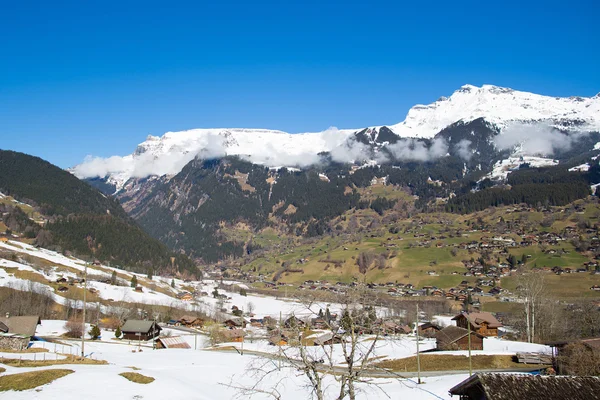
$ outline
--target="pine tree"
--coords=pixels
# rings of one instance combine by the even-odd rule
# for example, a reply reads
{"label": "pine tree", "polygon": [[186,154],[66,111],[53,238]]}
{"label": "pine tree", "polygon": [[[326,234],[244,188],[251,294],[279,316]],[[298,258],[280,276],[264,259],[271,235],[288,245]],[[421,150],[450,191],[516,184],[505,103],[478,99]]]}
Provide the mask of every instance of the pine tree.
{"label": "pine tree", "polygon": [[242,288],[240,288],[239,294],[242,296],[246,297],[247,296],[247,292],[246,289]]}
{"label": "pine tree", "polygon": [[111,285],[116,285],[117,281],[117,273],[114,269],[111,276]]}
{"label": "pine tree", "polygon": [[137,278],[134,274],[131,280],[131,284],[130,282],[132,288],[136,288],[137,286]]}
{"label": "pine tree", "polygon": [[122,335],[122,332],[120,326],[118,326],[115,332],[115,337],[118,339],[120,339]]}
{"label": "pine tree", "polygon": [[174,288],[175,288],[175,282],[173,278],[171,282],[171,287]]}
{"label": "pine tree", "polygon": [[147,271],[147,278],[150,280],[154,279],[153,278],[153,272],[152,268],[149,268]]}
{"label": "pine tree", "polygon": [[98,326],[97,325],[93,325],[90,331],[88,332],[92,339],[92,340],[96,340],[101,336],[101,332]]}
{"label": "pine tree", "polygon": [[342,314],[341,320],[340,321],[340,325],[345,331],[349,331],[352,327],[352,318],[348,310],[346,309],[345,309]]}

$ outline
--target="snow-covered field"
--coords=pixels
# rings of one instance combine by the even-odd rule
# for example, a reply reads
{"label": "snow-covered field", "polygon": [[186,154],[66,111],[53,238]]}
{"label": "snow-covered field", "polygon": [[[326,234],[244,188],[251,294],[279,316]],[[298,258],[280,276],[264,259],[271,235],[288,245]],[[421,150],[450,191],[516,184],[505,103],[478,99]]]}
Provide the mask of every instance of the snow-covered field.
{"label": "snow-covered field", "polygon": [[[251,368],[264,363],[275,369],[277,362],[251,354],[248,350],[275,353],[278,347],[267,345],[265,341],[248,342],[244,343],[245,355],[231,352],[202,349],[182,349],[154,350],[143,345],[140,353],[137,342],[115,341],[113,332],[102,330],[102,340],[86,342],[86,355],[91,358],[108,361],[108,365],[59,365],[45,368],[71,368],[75,373],[36,389],[22,392],[11,392],[0,394],[0,398],[21,399],[79,399],[84,392],[86,399],[161,399],[165,398],[222,399],[231,399],[241,394],[234,386],[248,387],[258,382]],[[380,387],[360,385],[360,399],[404,398],[409,399],[450,399],[447,390],[468,377],[464,374],[422,378],[425,384],[417,385],[414,379],[372,379]],[[306,379],[301,372],[287,367],[283,363],[283,368],[267,376],[259,385],[260,389],[269,390],[276,387],[283,399],[297,400],[310,398]],[[2,357],[29,359],[61,359],[62,355],[56,353],[79,354],[80,342],[61,339],[62,344],[35,341],[34,346],[49,349],[48,353],[0,353]],[[416,353],[415,337],[404,336],[399,338],[386,338],[379,343],[373,357],[394,359],[412,356]],[[484,345],[485,351],[473,354],[505,354],[520,351],[547,351],[546,346],[493,339],[486,339]],[[57,336],[64,333],[64,321],[43,320],[36,333],[41,336]],[[117,374],[131,371],[137,372],[156,379],[147,385],[132,383]],[[334,397],[337,382],[328,376],[324,381],[330,398]],[[24,368],[6,367],[6,374],[33,371],[37,368]],[[420,343],[421,351],[435,346],[435,341],[423,338]],[[341,345],[333,345],[334,358],[341,363]],[[267,399],[268,395],[258,393],[253,396],[243,395],[238,398]],[[193,343],[193,335],[187,334],[186,341]],[[101,383],[103,390],[90,390]],[[181,331],[171,330],[172,335],[182,335]],[[458,355],[464,352],[452,352]]]}
{"label": "snow-covered field", "polygon": [[[109,365],[59,365],[47,368],[71,368],[75,373],[34,390],[4,393],[0,398],[21,399],[73,399],[81,397],[84,392],[86,399],[161,399],[165,398],[230,399],[241,393],[232,386],[249,386],[256,383],[256,378],[251,371],[252,367],[266,360],[252,355],[218,351],[173,349],[167,350],[154,350],[144,346],[139,353],[137,343],[116,342],[111,339],[111,332],[103,331],[103,341],[86,341],[86,356],[108,361]],[[425,378],[425,385],[417,385],[412,379],[374,379],[391,398],[432,399],[448,399],[447,390],[467,376],[460,375]],[[306,378],[298,371],[292,370],[284,366],[280,372],[275,372],[263,381],[259,387],[263,389],[278,388],[282,399],[310,399]],[[0,356],[27,359],[48,359],[63,358],[53,351],[78,354],[80,342],[63,340],[68,346],[46,342],[36,342],[33,346],[49,348],[49,353],[21,354],[3,352]],[[64,321],[42,321],[37,334],[44,335],[56,335],[64,332]],[[156,378],[151,384],[143,385],[130,382],[117,374],[132,371],[134,366],[138,373]],[[362,391],[359,398],[366,399],[389,398],[377,387],[360,386]],[[24,368],[6,367],[6,374],[33,371],[37,368]],[[326,386],[332,397],[336,390],[334,378],[325,378]],[[268,399],[267,395],[256,394],[253,399]],[[101,383],[103,390],[89,390]],[[407,354],[415,350],[406,349]],[[253,347],[247,343],[246,349]],[[239,398],[250,398],[246,395]]]}

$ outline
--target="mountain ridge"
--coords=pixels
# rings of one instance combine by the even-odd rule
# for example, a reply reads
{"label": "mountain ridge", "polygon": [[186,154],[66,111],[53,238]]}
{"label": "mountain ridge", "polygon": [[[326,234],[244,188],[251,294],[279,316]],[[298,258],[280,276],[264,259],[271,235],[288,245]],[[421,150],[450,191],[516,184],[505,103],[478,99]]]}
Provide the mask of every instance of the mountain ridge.
{"label": "mountain ridge", "polygon": [[[344,129],[330,128],[322,132],[290,134],[279,130],[239,128],[217,128],[213,129],[195,129],[178,132],[167,132],[161,137],[149,135],[144,142],[140,143],[132,154],[123,157],[99,158],[90,158],[70,170],[80,178],[101,178],[114,187],[116,191],[121,190],[129,179],[152,176],[175,175],[190,161],[197,156],[204,159],[232,155],[236,155],[254,163],[271,167],[303,167],[321,162],[320,153],[330,153],[334,161],[353,163],[362,159],[365,149],[360,146],[346,146],[361,129]],[[384,127],[398,138],[432,139],[442,130],[458,122],[466,123],[482,118],[498,127],[500,132],[513,122],[534,123],[545,123],[552,127],[569,132],[581,130],[591,131],[600,129],[600,94],[593,97],[551,97],[490,85],[481,86],[464,85],[447,98],[443,97],[428,105],[415,105],[408,112],[404,121]],[[375,132],[376,138],[383,126],[363,128]]]}

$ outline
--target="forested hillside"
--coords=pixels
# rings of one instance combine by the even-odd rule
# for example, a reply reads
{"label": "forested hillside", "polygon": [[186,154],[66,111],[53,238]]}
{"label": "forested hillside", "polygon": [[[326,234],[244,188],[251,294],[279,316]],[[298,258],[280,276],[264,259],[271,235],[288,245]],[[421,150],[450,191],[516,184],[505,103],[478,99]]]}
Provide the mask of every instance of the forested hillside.
{"label": "forested hillside", "polygon": [[[190,259],[174,252],[142,230],[126,213],[116,199],[104,195],[96,189],[63,170],[39,158],[16,152],[0,150],[0,192],[13,198],[18,202],[2,204],[3,217],[1,222],[13,233],[17,233],[41,246],[62,251],[70,251],[85,258],[94,257],[104,262],[110,262],[123,268],[144,272],[149,270],[158,271],[174,266],[196,273],[197,271]],[[41,214],[44,221],[34,221],[31,215],[34,211]],[[30,205],[25,212],[19,202]],[[170,263],[173,256],[174,264]]]}

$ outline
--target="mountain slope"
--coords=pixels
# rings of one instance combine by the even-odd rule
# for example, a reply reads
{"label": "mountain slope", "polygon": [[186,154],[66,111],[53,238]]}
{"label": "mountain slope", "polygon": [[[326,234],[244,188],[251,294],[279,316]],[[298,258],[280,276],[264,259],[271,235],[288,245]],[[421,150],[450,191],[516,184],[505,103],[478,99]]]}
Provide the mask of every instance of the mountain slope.
{"label": "mountain slope", "polygon": [[[5,210],[13,215],[12,219],[23,222],[12,226],[29,226],[28,231],[36,234],[38,244],[56,249],[73,251],[77,254],[87,256],[91,255],[87,237],[95,241],[96,252],[95,257],[103,261],[111,262],[122,267],[140,271],[165,269],[171,267],[171,257],[175,257],[177,265],[182,269],[195,270],[191,261],[184,256],[175,254],[162,244],[145,233],[126,213],[117,200],[106,196],[71,174],[39,158],[16,152],[0,150],[0,192],[11,196],[20,201],[28,203],[45,216],[47,222],[41,228],[33,221],[24,224],[22,214],[16,210]],[[40,237],[39,231],[47,233]]]}

